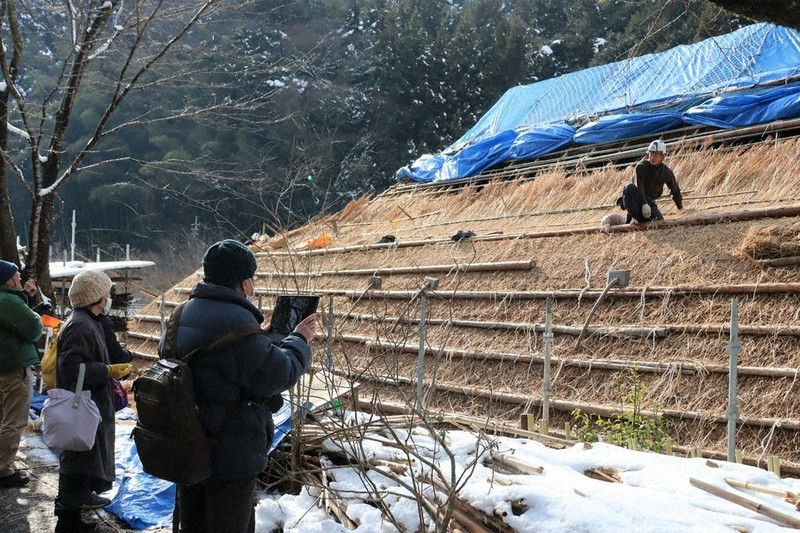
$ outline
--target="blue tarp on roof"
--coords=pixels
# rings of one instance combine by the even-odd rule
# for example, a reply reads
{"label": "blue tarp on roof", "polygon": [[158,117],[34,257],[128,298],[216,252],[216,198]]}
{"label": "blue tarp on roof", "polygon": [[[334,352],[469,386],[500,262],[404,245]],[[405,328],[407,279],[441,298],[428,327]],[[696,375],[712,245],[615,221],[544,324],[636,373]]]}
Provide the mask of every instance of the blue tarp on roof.
{"label": "blue tarp on roof", "polygon": [[[774,84],[775,90],[788,89],[783,83],[800,75],[800,31],[762,23],[748,26],[729,34],[665,51],[588,69],[508,90],[474,127],[439,155],[425,155],[397,172],[397,178],[425,182],[469,177],[503,161],[531,159],[562,148],[573,142],[598,143],[658,133],[687,123],[734,127],[800,116],[793,91],[770,99],[767,92],[746,97],[750,110],[736,114],[736,107],[744,102],[731,100],[736,95],[719,95]],[[566,145],[562,136],[573,127],[579,128]],[[680,117],[674,110],[688,105],[698,107],[688,107]]]}
{"label": "blue tarp on roof", "polygon": [[604,116],[579,128],[574,136],[574,142],[581,144],[594,144],[636,137],[670,130],[682,126],[683,122],[680,113],[633,113],[631,114],[617,114]]}
{"label": "blue tarp on roof", "polygon": [[796,117],[800,116],[800,86],[794,85],[777,88],[760,94],[752,94],[734,95],[712,98],[701,104],[689,109],[683,113],[683,121],[689,124],[698,125],[706,125],[721,128],[743,127],[749,125]]}

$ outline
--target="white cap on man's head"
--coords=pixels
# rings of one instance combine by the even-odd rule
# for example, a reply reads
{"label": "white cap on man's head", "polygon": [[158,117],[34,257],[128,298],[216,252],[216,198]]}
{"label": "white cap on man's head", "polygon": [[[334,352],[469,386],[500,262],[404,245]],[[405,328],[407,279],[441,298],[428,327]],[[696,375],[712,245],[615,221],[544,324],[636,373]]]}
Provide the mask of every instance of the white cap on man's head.
{"label": "white cap on man's head", "polygon": [[651,142],[647,149],[647,153],[661,153],[666,154],[666,144],[661,140],[656,140]]}

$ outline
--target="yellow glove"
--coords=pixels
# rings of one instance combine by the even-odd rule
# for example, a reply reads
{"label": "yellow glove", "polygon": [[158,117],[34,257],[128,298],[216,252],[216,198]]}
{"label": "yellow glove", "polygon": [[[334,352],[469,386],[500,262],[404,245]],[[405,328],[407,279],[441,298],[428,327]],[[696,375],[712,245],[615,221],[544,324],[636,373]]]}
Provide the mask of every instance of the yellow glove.
{"label": "yellow glove", "polygon": [[131,373],[132,369],[132,364],[128,363],[124,363],[120,364],[114,364],[108,365],[108,376],[117,379],[121,379]]}

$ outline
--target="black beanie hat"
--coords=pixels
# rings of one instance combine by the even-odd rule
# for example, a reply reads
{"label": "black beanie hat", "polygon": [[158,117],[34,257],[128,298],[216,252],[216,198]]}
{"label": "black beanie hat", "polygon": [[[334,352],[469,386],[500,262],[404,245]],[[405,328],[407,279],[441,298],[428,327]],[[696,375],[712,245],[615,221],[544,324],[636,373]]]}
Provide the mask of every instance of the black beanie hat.
{"label": "black beanie hat", "polygon": [[255,274],[257,266],[255,257],[248,247],[236,240],[230,239],[225,239],[210,246],[203,257],[204,281],[233,288],[242,281],[251,278]]}

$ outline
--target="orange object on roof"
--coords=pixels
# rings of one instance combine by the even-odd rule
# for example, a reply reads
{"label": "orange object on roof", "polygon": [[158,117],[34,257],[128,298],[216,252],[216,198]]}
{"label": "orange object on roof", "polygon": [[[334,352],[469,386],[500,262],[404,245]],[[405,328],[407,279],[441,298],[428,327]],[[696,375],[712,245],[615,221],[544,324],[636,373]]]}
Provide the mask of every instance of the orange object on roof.
{"label": "orange object on roof", "polygon": [[303,241],[298,247],[299,250],[314,249],[323,248],[329,246],[332,242],[333,238],[329,235],[321,235],[311,240]]}

